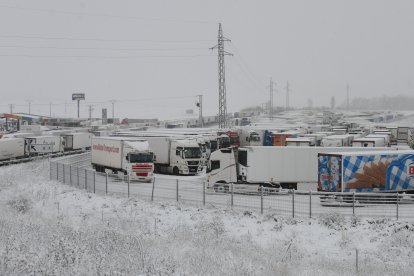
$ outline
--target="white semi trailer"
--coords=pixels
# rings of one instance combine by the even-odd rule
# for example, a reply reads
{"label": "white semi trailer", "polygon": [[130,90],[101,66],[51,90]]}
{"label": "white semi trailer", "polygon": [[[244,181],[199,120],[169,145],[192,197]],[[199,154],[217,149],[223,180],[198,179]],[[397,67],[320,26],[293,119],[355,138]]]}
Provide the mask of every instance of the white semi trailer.
{"label": "white semi trailer", "polygon": [[308,187],[315,186],[318,181],[318,154],[330,152],[375,151],[385,150],[390,148],[367,148],[345,147],[263,147],[251,147],[239,148],[237,152],[232,148],[221,149],[211,154],[210,161],[210,172],[207,179],[209,187],[213,187],[216,190],[230,190],[230,183],[235,183],[234,188],[246,189],[246,186],[252,186],[257,190],[260,186],[275,187],[292,188],[296,189],[299,183],[303,187]]}
{"label": "white semi trailer", "polygon": [[91,147],[92,139],[92,135],[91,133],[81,132],[75,132],[77,133],[60,134],[63,139],[64,150],[66,151],[79,150],[89,150]]}
{"label": "white semi trailer", "polygon": [[18,158],[22,158],[25,157],[25,142],[24,138],[2,138],[4,139],[0,139],[0,161]]}
{"label": "white semi trailer", "polygon": [[94,169],[99,172],[105,172],[110,169],[114,174],[120,172],[128,176],[134,180],[147,181],[151,181],[153,176],[154,164],[153,166],[154,154],[150,149],[149,144],[146,140],[130,137],[94,137],[92,140],[92,145],[91,149],[92,155],[92,160],[91,162]]}
{"label": "white semi trailer", "polygon": [[63,141],[61,137],[59,136],[33,136],[29,137],[25,137],[25,150],[27,155],[36,155],[41,154],[54,153],[63,152]]}

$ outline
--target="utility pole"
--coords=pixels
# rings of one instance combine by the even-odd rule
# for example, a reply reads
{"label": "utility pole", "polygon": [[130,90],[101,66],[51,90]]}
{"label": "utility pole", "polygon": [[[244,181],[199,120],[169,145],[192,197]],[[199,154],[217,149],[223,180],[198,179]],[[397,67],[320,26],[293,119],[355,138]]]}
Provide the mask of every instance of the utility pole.
{"label": "utility pole", "polygon": [[289,97],[290,89],[289,82],[287,82],[286,91],[286,111],[290,110],[289,109],[289,103],[290,105],[289,101]]}
{"label": "utility pole", "polygon": [[346,86],[347,94],[347,109],[348,111],[350,107],[349,104],[349,93],[350,87],[348,82]]}
{"label": "utility pole", "polygon": [[29,112],[28,112],[30,116],[31,112],[31,106],[32,100],[28,100],[28,104]]}
{"label": "utility pole", "polygon": [[202,113],[202,106],[203,108],[202,101],[202,96],[204,95],[197,95],[198,99],[197,107],[199,107],[199,124],[202,129],[204,127]]}
{"label": "utility pole", "polygon": [[218,44],[210,49],[218,49],[218,72],[219,94],[219,128],[225,128],[228,126],[227,117],[226,94],[225,75],[225,71],[224,56],[233,54],[224,51],[224,42],[229,42],[230,40],[224,37],[222,30],[221,23],[219,23],[218,40]]}
{"label": "utility pole", "polygon": [[270,95],[269,104],[269,117],[272,118],[273,118],[274,101],[274,86],[276,83],[272,81],[272,78],[270,78],[269,91]]}
{"label": "utility pole", "polygon": [[10,109],[10,114],[13,114],[13,110],[14,104],[11,104],[9,105]]}
{"label": "utility pole", "polygon": [[89,117],[89,121],[91,121],[92,117],[92,111],[94,110],[93,105],[88,105]]}
{"label": "utility pole", "polygon": [[52,111],[51,112],[52,108],[52,102],[49,102],[49,117],[51,117]]}
{"label": "utility pole", "polygon": [[112,104],[112,123],[115,124],[114,119],[114,107],[116,100],[110,100],[110,101]]}

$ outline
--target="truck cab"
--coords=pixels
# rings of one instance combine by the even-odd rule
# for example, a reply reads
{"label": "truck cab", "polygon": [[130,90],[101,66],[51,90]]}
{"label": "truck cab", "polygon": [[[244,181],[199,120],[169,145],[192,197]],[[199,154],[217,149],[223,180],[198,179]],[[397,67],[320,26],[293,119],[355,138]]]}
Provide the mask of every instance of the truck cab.
{"label": "truck cab", "polygon": [[172,173],[177,174],[181,174],[186,175],[199,173],[202,169],[201,163],[202,159],[202,153],[200,148],[196,140],[188,139],[179,139],[172,141],[170,156],[171,158],[170,162],[172,169]]}
{"label": "truck cab", "polygon": [[210,172],[207,181],[209,187],[215,185],[215,183],[226,183],[237,182],[237,164],[235,156],[234,148],[224,148],[216,151],[211,154],[209,164],[209,170]]}
{"label": "truck cab", "polygon": [[123,155],[125,159],[125,162],[123,162],[123,170],[129,174],[130,178],[134,180],[144,181],[147,182],[152,180],[154,168],[153,161],[154,163],[154,153],[149,150],[148,142],[144,141],[129,141],[125,143],[123,150],[124,151]]}

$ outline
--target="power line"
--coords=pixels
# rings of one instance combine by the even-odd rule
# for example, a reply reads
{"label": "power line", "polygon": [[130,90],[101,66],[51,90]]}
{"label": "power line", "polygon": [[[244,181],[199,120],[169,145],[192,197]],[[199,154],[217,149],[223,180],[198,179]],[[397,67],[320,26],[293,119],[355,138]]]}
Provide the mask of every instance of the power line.
{"label": "power line", "polygon": [[122,19],[135,20],[156,21],[174,23],[182,23],[211,24],[216,24],[216,22],[199,20],[175,19],[154,18],[148,17],[127,16],[123,15],[116,15],[101,13],[81,12],[69,11],[50,9],[43,9],[35,8],[21,7],[5,5],[0,5],[0,8],[19,10],[28,11],[40,12],[51,13],[57,13],[71,15],[76,15],[74,16],[82,15],[98,17],[104,17]]}
{"label": "power line", "polygon": [[109,56],[87,55],[37,55],[17,54],[0,54],[0,57],[11,57],[34,58],[77,58],[100,59],[128,59],[151,58],[185,58],[206,57],[210,57],[213,55],[157,55],[135,56],[129,56],[125,55],[121,56]]}
{"label": "power line", "polygon": [[31,39],[48,40],[57,40],[80,41],[87,41],[110,42],[140,42],[163,43],[184,43],[205,42],[212,42],[212,40],[156,40],[134,39],[118,39],[96,38],[87,38],[65,37],[61,37],[41,36],[37,36],[17,35],[0,35],[0,37],[5,38]]}
{"label": "power line", "polygon": [[[237,55],[236,60],[239,64],[242,71],[246,73],[247,72],[246,76],[247,76],[254,82],[257,87],[262,87],[258,84],[260,83],[250,69],[250,65],[249,67],[247,62],[245,62],[245,61],[240,53],[240,52],[236,46],[232,41],[230,44],[233,48]],[[238,61],[239,58],[241,62]]]}
{"label": "power line", "polygon": [[36,46],[14,45],[0,45],[0,48],[9,48],[16,49],[14,48],[25,49],[45,49],[66,50],[99,50],[120,51],[167,51],[198,50],[205,50],[205,48],[117,48],[95,47],[65,47],[43,46]]}

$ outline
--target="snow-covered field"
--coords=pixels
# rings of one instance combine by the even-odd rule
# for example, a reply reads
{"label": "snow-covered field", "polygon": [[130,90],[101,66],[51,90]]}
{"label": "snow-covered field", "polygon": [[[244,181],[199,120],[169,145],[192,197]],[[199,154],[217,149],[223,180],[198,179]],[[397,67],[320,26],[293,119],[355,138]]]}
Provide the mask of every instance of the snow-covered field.
{"label": "snow-covered field", "polygon": [[253,212],[237,212],[207,207],[188,206],[177,203],[143,201],[139,199],[96,195],[49,180],[49,163],[45,160],[0,168],[0,275],[46,274],[51,275],[103,275],[300,275],[355,275],[357,271],[356,250],[358,250],[358,269],[360,275],[411,275],[414,262],[414,224],[401,221],[366,219],[350,219],[334,213],[310,219],[289,219],[270,214],[261,215]]}

